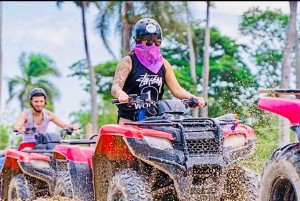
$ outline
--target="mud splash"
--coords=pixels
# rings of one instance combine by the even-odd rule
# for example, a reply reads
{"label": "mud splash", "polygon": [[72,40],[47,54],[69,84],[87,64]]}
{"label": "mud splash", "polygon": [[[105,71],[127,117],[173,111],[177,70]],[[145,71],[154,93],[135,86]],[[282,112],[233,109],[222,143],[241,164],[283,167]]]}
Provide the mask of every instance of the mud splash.
{"label": "mud splash", "polygon": [[[59,196],[55,196],[53,197],[41,197],[34,200],[25,199],[27,200],[25,201],[80,201],[82,200],[76,199],[77,198],[72,199],[65,197]],[[16,201],[22,201],[22,199],[16,199],[18,200],[13,200]],[[0,201],[2,201],[1,198]]]}

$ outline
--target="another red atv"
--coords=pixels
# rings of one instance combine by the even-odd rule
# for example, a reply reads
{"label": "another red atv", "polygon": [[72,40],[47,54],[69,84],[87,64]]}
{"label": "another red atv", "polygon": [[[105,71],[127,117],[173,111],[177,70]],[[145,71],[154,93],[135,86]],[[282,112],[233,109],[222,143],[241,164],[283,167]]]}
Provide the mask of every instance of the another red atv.
{"label": "another red atv", "polygon": [[[114,124],[104,125],[100,129],[95,147],[81,147],[71,142],[67,145],[57,145],[54,149],[54,157],[58,167],[56,171],[57,176],[54,195],[61,195],[86,201],[92,200],[101,201],[109,201],[130,200],[135,201],[150,200],[206,200],[217,200],[254,201],[258,199],[259,180],[257,174],[247,168],[240,166],[238,162],[251,156],[254,152],[256,139],[252,128],[242,124],[230,114],[215,118],[194,118],[188,115],[188,108],[197,105],[196,99],[182,100],[166,100],[153,103],[145,93],[140,96],[131,95],[128,104],[134,107],[145,107],[154,106],[157,113],[153,116],[141,121],[127,123],[126,127]],[[95,142],[90,139],[90,143]]]}
{"label": "another red atv", "polygon": [[[57,175],[56,174],[57,165],[53,155],[53,148],[61,143],[62,134],[72,134],[72,129],[63,129],[61,134],[55,133],[51,133],[43,134],[39,133],[35,136],[39,144],[33,143],[21,143],[17,149],[10,149],[6,150],[5,160],[0,173],[0,198],[5,201],[18,200],[32,200],[41,196],[52,196],[55,188]],[[36,128],[29,128],[24,134],[33,134],[36,132]]]}
{"label": "another red atv", "polygon": [[[273,152],[269,159],[264,166],[262,174],[259,199],[261,201],[300,201],[300,148],[299,143],[290,143],[279,148]],[[292,125],[291,130],[295,132],[295,134],[299,142],[300,140],[300,89],[263,89],[258,92],[261,93],[267,93],[276,97],[263,97],[259,99],[258,106],[259,108],[284,117],[288,119]],[[295,96],[295,98],[289,97],[279,97],[283,95]]]}

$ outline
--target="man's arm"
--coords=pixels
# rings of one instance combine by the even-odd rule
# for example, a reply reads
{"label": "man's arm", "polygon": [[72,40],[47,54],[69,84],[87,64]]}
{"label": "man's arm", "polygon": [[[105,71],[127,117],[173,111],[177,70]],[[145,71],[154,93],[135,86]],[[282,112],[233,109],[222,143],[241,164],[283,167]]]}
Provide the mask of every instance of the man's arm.
{"label": "man's arm", "polygon": [[25,129],[22,129],[25,122],[26,122],[27,118],[27,112],[26,110],[22,112],[19,116],[17,120],[17,121],[13,127],[13,130],[17,130],[19,132],[25,131]]}
{"label": "man's arm", "polygon": [[67,124],[57,117],[53,112],[49,111],[48,112],[49,120],[56,124],[58,126],[63,129],[66,129],[70,127],[74,129],[74,130],[78,130],[80,128],[76,125],[71,125]]}

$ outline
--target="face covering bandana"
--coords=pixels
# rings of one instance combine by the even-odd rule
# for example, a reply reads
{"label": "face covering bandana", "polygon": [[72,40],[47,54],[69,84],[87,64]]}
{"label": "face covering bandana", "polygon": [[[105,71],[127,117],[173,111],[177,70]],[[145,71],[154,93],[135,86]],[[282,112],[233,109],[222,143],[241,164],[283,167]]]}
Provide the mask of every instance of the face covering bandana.
{"label": "face covering bandana", "polygon": [[154,43],[150,46],[145,45],[147,44],[137,44],[134,48],[133,46],[133,51],[134,51],[139,61],[147,68],[152,72],[156,74],[162,66],[163,64],[163,58],[161,54],[160,53],[160,47],[155,45]]}

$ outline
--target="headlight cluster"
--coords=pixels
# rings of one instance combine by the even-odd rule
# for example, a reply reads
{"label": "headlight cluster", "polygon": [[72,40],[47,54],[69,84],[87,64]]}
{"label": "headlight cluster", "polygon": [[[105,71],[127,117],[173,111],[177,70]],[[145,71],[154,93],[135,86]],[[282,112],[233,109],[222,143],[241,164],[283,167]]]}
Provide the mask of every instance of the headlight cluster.
{"label": "headlight cluster", "polygon": [[44,168],[50,168],[50,167],[49,163],[45,161],[35,160],[31,160],[30,163],[31,163],[33,167],[41,169]]}
{"label": "headlight cluster", "polygon": [[226,147],[238,147],[243,146],[245,145],[246,139],[244,135],[242,134],[234,134],[236,135],[232,135],[226,138],[224,138],[223,146]]}
{"label": "headlight cluster", "polygon": [[150,147],[162,150],[169,149],[173,149],[173,147],[170,141],[170,140],[164,138],[149,136],[144,136],[144,140],[148,143]]}

